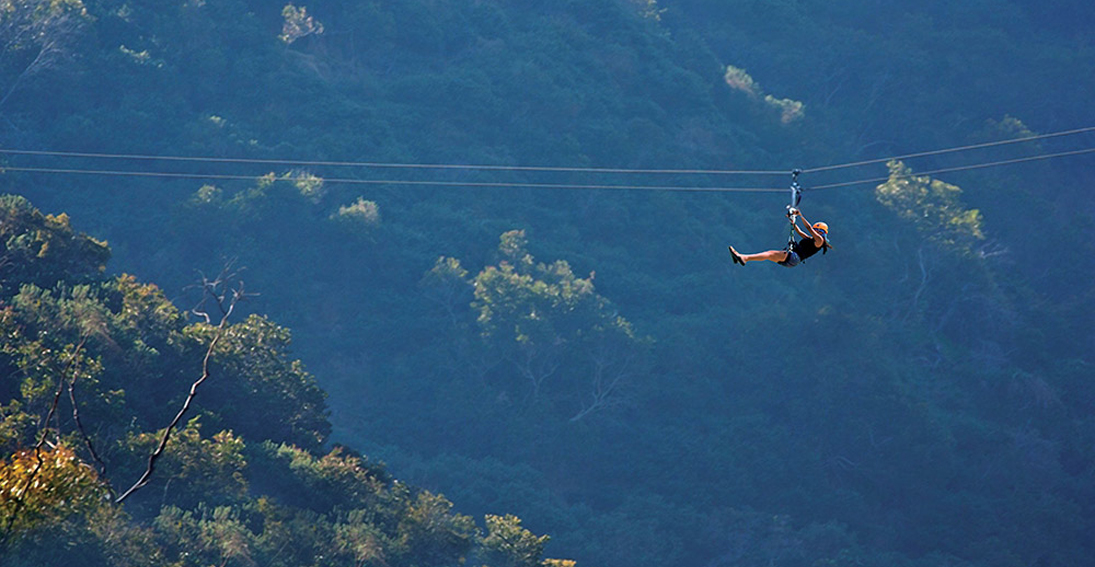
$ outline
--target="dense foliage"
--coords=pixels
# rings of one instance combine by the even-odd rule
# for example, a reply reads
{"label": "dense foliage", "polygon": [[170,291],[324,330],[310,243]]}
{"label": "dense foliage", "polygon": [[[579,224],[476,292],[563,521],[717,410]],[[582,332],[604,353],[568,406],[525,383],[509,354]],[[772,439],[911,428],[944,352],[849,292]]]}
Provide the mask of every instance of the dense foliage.
{"label": "dense foliage", "polygon": [[[110,562],[134,549],[153,549],[169,562],[201,550],[200,562],[308,564],[320,555],[367,562],[532,564],[543,550],[593,565],[1075,565],[1092,555],[1095,425],[1088,322],[1095,319],[1095,226],[1086,156],[935,175],[922,172],[1091,146],[1091,134],[805,174],[804,213],[831,226],[834,249],[791,271],[768,265],[732,266],[724,246],[752,251],[780,245],[786,233],[782,194],[583,191],[386,184],[377,181],[784,187],[789,178],[357,167],[260,161],[282,159],[392,163],[791,170],[1005,140],[1087,126],[1095,69],[1090,3],[1011,0],[906,3],[804,0],[525,0],[264,3],[248,1],[0,1],[4,50],[0,65],[0,148],[249,159],[201,162],[5,154],[0,186],[64,216],[41,216],[19,198],[5,199],[7,256],[0,269],[4,321],[4,435],[13,469],[24,470],[38,431],[54,431],[39,453],[65,450],[97,469],[74,424],[41,422],[60,381],[77,377],[82,417],[108,470],[72,478],[82,486],[138,476],[158,433],[197,375],[216,326],[180,312],[193,302],[177,291],[234,257],[251,292],[216,353],[213,380],[153,480],[124,510],[67,500],[68,509],[21,516],[24,546],[48,545],[35,523],[69,522],[51,533]],[[384,459],[402,479],[447,495],[460,511],[487,519],[480,531],[439,497],[405,488],[364,457],[332,447],[331,437]],[[170,176],[34,174],[27,167],[152,171]],[[106,244],[73,233],[71,223],[110,240],[116,269],[140,274],[162,287],[106,272]],[[314,378],[289,357],[288,327]],[[865,179],[871,183],[811,192],[809,187]],[[62,451],[50,475],[73,463]]]}
{"label": "dense foliage", "polygon": [[[187,320],[156,287],[127,276],[96,276],[108,252],[101,243],[71,230],[66,219],[42,215],[21,197],[4,196],[0,225],[7,236],[3,256],[5,292],[0,302],[0,368],[5,405],[0,406],[0,441],[7,456],[0,464],[0,553],[5,565],[362,565],[453,565],[482,554],[497,565],[539,565],[546,537],[529,534],[515,516],[487,516],[484,532],[443,497],[398,482],[382,466],[344,448],[322,448],[332,426],[327,420],[325,394],[298,361],[288,358],[289,332],[257,314],[223,328]],[[166,423],[199,373],[206,353],[210,353],[209,380],[203,386],[187,421],[170,436],[149,483],[119,506],[119,490],[138,479],[165,433],[157,427]],[[497,540],[513,536],[537,544],[508,547]],[[47,275],[57,278],[47,290],[35,284]]]}

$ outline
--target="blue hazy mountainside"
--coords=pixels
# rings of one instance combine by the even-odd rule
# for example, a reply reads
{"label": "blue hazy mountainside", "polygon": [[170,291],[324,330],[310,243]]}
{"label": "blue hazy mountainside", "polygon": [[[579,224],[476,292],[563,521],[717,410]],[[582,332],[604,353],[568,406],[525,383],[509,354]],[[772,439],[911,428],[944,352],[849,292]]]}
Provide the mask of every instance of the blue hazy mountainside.
{"label": "blue hazy mountainside", "polygon": [[[2,544],[34,562],[94,548],[94,565],[197,564],[326,565],[321,553],[277,551],[327,540],[336,565],[566,565],[541,554],[599,566],[873,565],[944,566],[1079,565],[1095,554],[1095,390],[1088,323],[1095,318],[1095,218],[1090,153],[1018,162],[1095,147],[1090,98],[1095,89],[1094,7],[1079,1],[878,2],[655,0],[308,2],[281,5],[249,1],[15,0],[0,5],[0,192],[25,196],[46,218],[13,196],[4,203],[14,228],[0,270],[4,339],[0,432],[11,472],[45,420],[53,374],[71,369],[60,357],[34,367],[35,348],[80,354],[87,313],[110,313],[96,373],[95,441],[110,448],[106,477],[130,476],[197,369],[213,330],[194,317],[188,286],[232,262],[250,294],[232,314],[238,333],[214,368],[170,480],[127,508],[83,506],[30,523],[5,520]],[[834,248],[791,270],[767,263],[733,266],[726,245],[750,252],[783,247],[790,171],[802,167],[804,215],[829,224]],[[71,424],[57,425],[76,459],[95,467]],[[74,335],[57,346],[29,332],[58,322]],[[973,145],[977,148],[888,161],[888,157]],[[79,476],[68,488],[85,495],[93,481]],[[162,387],[134,378],[149,368]]]}

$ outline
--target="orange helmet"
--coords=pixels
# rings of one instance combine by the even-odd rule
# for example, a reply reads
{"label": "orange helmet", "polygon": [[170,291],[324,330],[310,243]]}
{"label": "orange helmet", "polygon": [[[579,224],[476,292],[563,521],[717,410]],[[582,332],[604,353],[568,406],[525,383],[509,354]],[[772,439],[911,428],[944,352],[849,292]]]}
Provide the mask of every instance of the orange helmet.
{"label": "orange helmet", "polygon": [[826,222],[817,222],[813,224],[813,228],[818,231],[823,233],[827,238],[829,228]]}

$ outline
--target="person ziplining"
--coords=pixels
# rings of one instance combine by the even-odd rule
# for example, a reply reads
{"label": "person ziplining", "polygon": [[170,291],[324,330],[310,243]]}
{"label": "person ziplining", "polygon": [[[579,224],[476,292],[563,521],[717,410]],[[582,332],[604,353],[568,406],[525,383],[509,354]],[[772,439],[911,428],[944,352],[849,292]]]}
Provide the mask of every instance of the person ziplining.
{"label": "person ziplining", "polygon": [[[788,246],[781,250],[773,250],[752,254],[742,254],[736,251],[733,246],[729,246],[729,250],[735,263],[743,266],[750,261],[766,260],[774,262],[786,267],[793,267],[820,251],[824,251],[832,247],[828,242],[828,225],[824,222],[818,222],[811,224],[803,217],[798,209],[793,208],[787,213],[791,219],[793,230],[802,238],[797,241],[789,241]],[[807,231],[799,227],[797,220],[801,220]]]}
{"label": "person ziplining", "polygon": [[[797,208],[801,200],[802,189],[797,180],[801,170],[792,170],[791,201],[787,208],[787,216],[791,224],[791,228],[787,246],[781,250],[773,250],[752,254],[742,254],[736,251],[732,245],[728,247],[734,263],[742,266],[751,261],[771,261],[786,267],[794,267],[820,251],[824,254],[831,246],[828,241],[828,225],[824,222],[809,223]],[[800,219],[806,230],[799,226]],[[799,240],[794,239],[797,233]]]}

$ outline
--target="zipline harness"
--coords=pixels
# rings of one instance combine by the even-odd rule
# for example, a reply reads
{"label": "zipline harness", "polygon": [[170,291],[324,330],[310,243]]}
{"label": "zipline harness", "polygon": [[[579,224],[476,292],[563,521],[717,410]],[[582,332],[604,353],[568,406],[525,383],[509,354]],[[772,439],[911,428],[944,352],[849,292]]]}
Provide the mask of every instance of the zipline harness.
{"label": "zipline harness", "polygon": [[791,198],[790,203],[787,207],[787,214],[790,224],[787,250],[792,251],[796,242],[796,235],[795,226],[798,214],[797,208],[802,198],[802,188],[798,181],[798,176],[802,173],[802,169],[795,169],[791,171],[792,177],[792,182],[790,186],[791,192]]}

